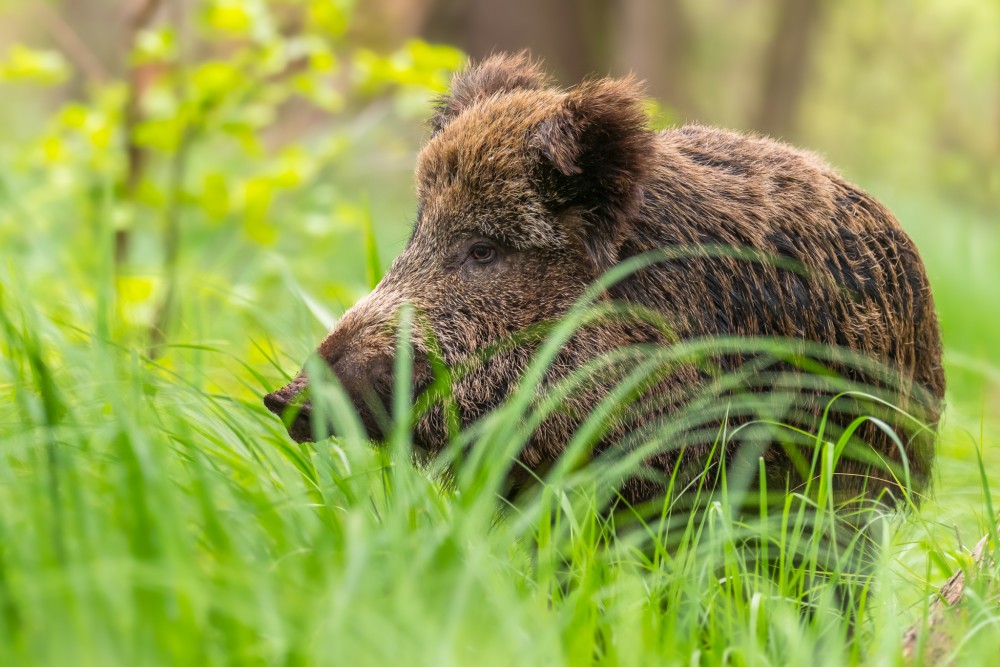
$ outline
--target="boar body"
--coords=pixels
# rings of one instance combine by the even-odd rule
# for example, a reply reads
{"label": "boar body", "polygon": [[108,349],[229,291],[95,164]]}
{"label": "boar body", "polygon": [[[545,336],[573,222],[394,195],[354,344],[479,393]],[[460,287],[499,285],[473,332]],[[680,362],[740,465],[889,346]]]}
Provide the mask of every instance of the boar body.
{"label": "boar body", "polygon": [[[824,426],[833,439],[857,414],[874,413],[897,430],[895,437],[873,423],[862,424],[854,436],[873,456],[843,457],[835,477],[837,493],[895,503],[904,489],[921,491],[929,479],[944,387],[938,327],[928,281],[915,246],[886,207],[837,175],[818,157],[766,138],[691,125],[658,133],[648,129],[640,91],[633,80],[593,79],[567,91],[554,88],[535,63],[523,56],[493,56],[458,75],[432,120],[433,134],[418,159],[419,209],[411,240],[373,293],[350,310],[318,348],[376,438],[385,430],[380,415],[389,399],[396,342],[395,317],[404,302],[417,311],[415,391],[430,385],[429,357],[437,354],[448,368],[463,368],[450,393],[461,422],[467,426],[504,402],[515,390],[538,345],[502,343],[565,314],[597,278],[626,260],[658,252],[668,253],[609,287],[599,298],[657,314],[662,322],[619,314],[581,327],[549,366],[539,397],[594,359],[634,346],[662,347],[722,337],[784,340],[848,351],[863,361],[826,358],[823,373],[866,387],[908,414],[847,398],[837,419]],[[770,377],[782,382],[783,420],[813,432],[837,389],[802,380],[807,374],[787,359],[755,368],[759,355],[729,350],[712,355],[712,363],[676,362],[647,382],[631,406],[609,416],[594,455],[614,456],[677,415],[722,374],[744,372],[742,387],[753,395],[768,395]],[[621,363],[591,377],[536,429],[512,469],[514,484],[556,461],[581,422],[630,369]],[[678,464],[690,478],[703,472],[715,436],[676,439],[645,457],[645,467],[622,481],[621,496],[631,504],[654,499]],[[755,467],[761,455],[772,483],[784,489],[804,483],[793,454],[770,433],[770,445],[734,436],[723,448],[723,460]],[[448,444],[445,410],[438,404],[422,415],[414,430],[415,443],[433,454]],[[293,383],[264,398],[269,408],[280,414],[308,384],[302,373]],[[735,413],[698,425],[706,433],[729,431],[762,415]],[[289,430],[298,440],[311,437],[307,409]],[[732,391],[718,401],[738,401]]]}

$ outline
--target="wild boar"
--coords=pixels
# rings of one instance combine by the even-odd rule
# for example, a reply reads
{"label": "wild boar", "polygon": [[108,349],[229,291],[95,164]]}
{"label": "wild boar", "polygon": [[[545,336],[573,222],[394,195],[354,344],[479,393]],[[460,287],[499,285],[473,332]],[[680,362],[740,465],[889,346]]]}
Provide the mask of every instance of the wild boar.
{"label": "wild boar", "polygon": [[[629,259],[665,252],[605,289],[597,300],[657,314],[666,325],[617,314],[579,328],[546,371],[540,395],[596,358],[632,346],[665,349],[688,342],[730,338],[789,341],[851,352],[870,365],[835,356],[825,359],[820,370],[806,371],[790,357],[757,368],[761,354],[728,349],[713,355],[714,365],[680,360],[642,385],[639,397],[610,416],[593,448],[595,456],[612,454],[652,424],[671,420],[696,393],[727,373],[744,373],[738,385],[757,395],[792,369],[801,377],[837,377],[868,388],[913,417],[856,396],[822,426],[835,439],[853,417],[875,410],[898,434],[868,422],[853,433],[871,455],[843,456],[836,469],[836,492],[895,503],[905,489],[920,491],[929,479],[945,384],[938,327],[929,283],[916,248],[887,208],[840,176],[815,155],[767,138],[693,125],[662,131],[650,130],[640,86],[632,79],[593,78],[567,90],[558,88],[526,54],[492,56],[459,72],[431,118],[432,135],[419,155],[416,178],[419,206],[411,238],[376,289],[347,312],[317,349],[351,399],[371,436],[381,438],[385,424],[379,417],[392,393],[397,311],[410,303],[427,327],[414,329],[414,393],[431,385],[430,354],[450,368],[465,366],[450,393],[461,425],[471,424],[511,396],[539,345],[517,334],[564,316],[597,278]],[[512,485],[524,482],[517,470],[542,471],[558,459],[580,423],[628,372],[618,369],[594,374],[534,431],[512,468]],[[721,427],[750,423],[761,415],[722,411],[700,426],[702,437],[663,443],[621,487],[621,497],[632,504],[654,499],[673,470],[698,475]],[[783,384],[786,409],[778,417],[814,432],[836,391],[804,380]],[[774,435],[744,460],[754,473],[762,456],[769,478],[782,489],[801,483],[805,473],[795,454]],[[432,405],[413,426],[414,443],[433,455],[447,446],[448,430],[442,407]],[[304,373],[264,399],[269,410],[281,415],[309,386]],[[309,401],[288,429],[296,440],[311,439]],[[724,443],[722,459],[735,465],[750,441],[733,436]]]}

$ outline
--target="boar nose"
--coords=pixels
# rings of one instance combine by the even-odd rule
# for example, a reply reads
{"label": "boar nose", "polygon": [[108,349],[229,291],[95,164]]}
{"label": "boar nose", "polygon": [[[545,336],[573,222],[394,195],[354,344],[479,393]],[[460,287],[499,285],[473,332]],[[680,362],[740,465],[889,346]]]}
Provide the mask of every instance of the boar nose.
{"label": "boar nose", "polygon": [[282,394],[282,389],[264,396],[263,401],[266,408],[273,413],[279,416],[288,408],[291,402],[287,397]]}
{"label": "boar nose", "polygon": [[[266,408],[276,415],[282,418],[302,389],[304,384],[299,379],[282,388],[264,396],[263,401]],[[308,402],[304,402],[298,407],[298,411],[294,419],[288,426],[288,431],[291,437],[299,442],[306,442],[312,440],[311,417],[311,406]]]}

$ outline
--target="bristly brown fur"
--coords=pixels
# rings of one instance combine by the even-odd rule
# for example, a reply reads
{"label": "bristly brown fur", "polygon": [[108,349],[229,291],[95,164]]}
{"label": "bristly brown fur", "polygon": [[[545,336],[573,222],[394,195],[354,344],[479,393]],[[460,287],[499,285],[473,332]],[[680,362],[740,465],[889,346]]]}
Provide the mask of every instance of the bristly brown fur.
{"label": "bristly brown fur", "polygon": [[457,115],[477,101],[496,95],[522,90],[539,90],[550,84],[550,78],[541,68],[541,64],[533,61],[527,51],[522,51],[517,54],[500,54],[491,57],[455,76],[452,82],[450,93],[439,98],[435,104],[436,112],[429,121],[434,133],[438,132]]}
{"label": "bristly brown fur", "polygon": [[[903,447],[870,422],[856,433],[877,458],[910,472],[909,485],[863,457],[840,461],[836,478],[838,494],[862,493],[875,500],[886,490],[898,499],[901,486],[921,490],[929,478],[944,389],[939,333],[930,288],[916,249],[889,210],[834,172],[816,156],[765,138],[697,126],[654,132],[648,128],[639,86],[634,80],[592,79],[566,91],[553,87],[538,64],[524,54],[494,56],[459,73],[432,120],[433,134],[419,156],[416,178],[420,207],[412,238],[374,293],[346,313],[319,350],[355,401],[369,430],[378,433],[377,404],[392,387],[393,315],[404,301],[415,305],[426,320],[446,364],[456,368],[485,349],[532,326],[562,317],[600,274],[624,260],[657,250],[675,254],[641,270],[611,288],[604,298],[658,313],[672,326],[669,332],[623,317],[579,330],[548,371],[546,388],[603,354],[637,343],[669,346],[675,341],[731,336],[788,339],[849,350],[871,362],[868,367],[840,359],[828,362],[830,372],[872,390],[925,421],[926,429],[877,409],[873,412],[898,429]],[[633,407],[609,419],[597,452],[613,453],[675,415],[716,377],[703,365],[684,362],[649,384]],[[469,425],[513,393],[534,351],[530,343],[503,350],[456,381],[452,394],[462,422]],[[620,366],[591,381],[540,427],[519,457],[526,468],[540,470],[558,458],[580,423],[629,369]],[[779,418],[813,431],[832,392],[798,384],[770,386],[776,374],[796,371],[792,362],[757,369],[754,355],[726,353],[715,358],[724,372],[745,373],[747,391],[778,391],[788,405]],[[682,457],[677,442],[647,460],[650,470],[702,471],[711,443],[689,442]],[[446,446],[444,410],[437,405],[418,422],[414,438],[432,454]],[[760,453],[775,484],[802,484],[787,447],[765,446]],[[651,474],[624,482],[623,495],[630,503],[651,499],[664,488]],[[726,460],[734,463],[760,445],[741,435],[727,444]],[[301,378],[266,399],[277,410],[306,386]],[[874,409],[860,401],[846,401],[842,422]],[[414,379],[419,390],[431,373],[419,358]],[[474,260],[475,247],[495,249],[490,261]],[[760,415],[732,414],[730,428]],[[429,344],[417,335],[417,353],[429,355]],[[298,424],[292,434],[308,438],[308,428]]]}

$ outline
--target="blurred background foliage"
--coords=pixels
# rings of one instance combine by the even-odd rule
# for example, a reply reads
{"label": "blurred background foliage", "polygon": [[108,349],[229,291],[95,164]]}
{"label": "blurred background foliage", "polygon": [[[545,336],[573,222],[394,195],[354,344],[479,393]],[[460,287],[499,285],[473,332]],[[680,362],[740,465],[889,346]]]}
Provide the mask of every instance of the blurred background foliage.
{"label": "blurred background foliage", "polygon": [[[973,403],[996,405],[1000,300],[994,287],[998,254],[996,221],[1000,198],[1000,2],[993,0],[581,0],[466,0],[59,0],[0,2],[0,82],[6,103],[0,106],[0,243],[19,258],[14,272],[69,322],[85,322],[100,300],[100,269],[111,252],[115,334],[171,364],[186,358],[173,344],[211,341],[252,366],[261,362],[263,341],[278,341],[292,369],[336,316],[369,288],[406,240],[414,206],[411,173],[432,97],[442,92],[465,56],[529,48],[567,85],[589,75],[634,73],[647,82],[654,124],[663,127],[694,121],[758,131],[814,149],[893,206],[925,254],[938,297],[956,395]],[[232,365],[219,368],[220,387],[231,383]]]}

